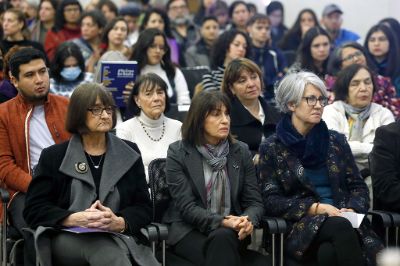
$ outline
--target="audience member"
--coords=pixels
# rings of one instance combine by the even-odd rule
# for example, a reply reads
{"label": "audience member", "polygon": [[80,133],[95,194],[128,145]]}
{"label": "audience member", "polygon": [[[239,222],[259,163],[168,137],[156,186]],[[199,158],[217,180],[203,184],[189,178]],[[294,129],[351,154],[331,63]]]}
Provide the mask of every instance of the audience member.
{"label": "audience member", "polygon": [[170,49],[167,42],[166,36],[159,30],[155,28],[150,28],[141,32],[138,40],[133,49],[133,53],[131,59],[138,62],[137,74],[142,75],[150,72],[159,75],[164,80],[168,87],[167,94],[171,103],[184,104],[190,104],[190,98],[187,83],[180,69],[174,65],[170,59]]}
{"label": "audience member", "polygon": [[107,21],[108,24],[118,16],[118,9],[115,3],[111,0],[100,0],[97,5],[97,9],[101,11],[106,19]]}
{"label": "audience member", "polygon": [[248,146],[253,156],[256,155],[252,161],[256,163],[258,160],[258,152],[261,141],[271,135],[275,132],[275,128],[280,116],[275,107],[268,104],[261,96],[263,88],[263,82],[261,69],[254,62],[249,59],[243,58],[238,58],[232,60],[226,67],[222,84],[222,91],[229,97],[231,104],[231,133],[239,140],[245,142]]}
{"label": "audience member", "polygon": [[78,46],[71,42],[67,42],[60,45],[57,49],[53,60],[51,66],[50,92],[61,96],[70,97],[73,92],[77,86],[83,83],[93,82],[93,73],[85,72],[85,64],[84,59],[80,50]]}
{"label": "audience member", "polygon": [[195,44],[187,48],[187,49],[184,55],[185,57],[185,62],[187,67],[204,66],[210,66],[211,49],[215,42],[218,37],[219,31],[219,26],[217,18],[214,16],[206,16],[203,20],[201,25],[200,32],[200,40]]}
{"label": "audience member", "polygon": [[4,37],[4,39],[0,41],[0,48],[3,54],[6,54],[10,48],[16,45],[21,46],[31,46],[39,50],[44,52],[43,46],[39,43],[34,41],[30,41],[28,37],[24,35],[24,31],[26,30],[26,26],[25,17],[22,11],[18,9],[13,8],[5,11],[3,15],[2,21],[2,25]]}
{"label": "audience member", "polygon": [[215,6],[215,16],[217,17],[220,30],[221,34],[225,30],[229,22],[229,17],[228,13],[229,9],[228,6],[224,0],[217,0]]}
{"label": "audience member", "polygon": [[104,29],[102,36],[102,42],[101,46],[102,46],[103,53],[109,51],[118,51],[122,53],[125,57],[129,58],[132,53],[132,49],[124,44],[128,34],[128,26],[126,22],[123,17],[117,17],[107,23],[106,27]]}
{"label": "audience member", "polygon": [[367,50],[368,55],[372,58],[372,60],[378,69],[378,73],[383,76],[390,77],[393,84],[396,88],[397,94],[395,95],[400,96],[400,61],[399,63],[400,54],[399,45],[393,31],[390,28],[383,24],[379,24],[372,27],[368,32],[365,39],[364,46]]}
{"label": "audience member", "polygon": [[45,41],[46,33],[53,28],[55,23],[56,13],[58,2],[55,0],[42,0],[39,6],[39,18],[29,27],[31,34],[31,40],[39,42],[43,45]]}
{"label": "audience member", "polygon": [[283,37],[287,31],[288,30],[286,26],[284,24],[284,8],[281,2],[277,1],[272,1],[266,8],[266,13],[269,18],[271,27],[271,33],[272,45],[276,46]]}
{"label": "audience member", "polygon": [[177,42],[173,36],[170,26],[170,22],[168,16],[163,10],[154,8],[155,9],[150,9],[146,11],[143,17],[140,29],[140,32],[148,28],[157,28],[166,35],[168,44],[170,50],[171,58],[172,62],[179,65],[180,61],[180,48]]}
{"label": "audience member", "polygon": [[357,41],[360,39],[359,35],[351,31],[341,28],[343,21],[342,16],[343,12],[340,7],[335,4],[330,4],[324,7],[322,15],[321,23],[329,34],[332,44],[332,48],[340,45],[343,43],[351,41]]}
{"label": "audience member", "polygon": [[399,21],[394,18],[385,18],[380,21],[379,24],[383,24],[389,27],[393,32],[395,37],[396,37],[397,41],[397,43],[399,46],[398,48],[400,49],[400,25]]}
{"label": "audience member", "polygon": [[[26,207],[23,215],[31,228],[43,228],[42,234],[36,238],[35,245],[41,265],[80,265],[116,265],[127,266],[131,264],[153,266],[159,265],[150,249],[140,244],[141,235],[140,229],[151,222],[151,205],[141,156],[137,145],[120,139],[109,132],[116,124],[114,101],[108,91],[99,84],[91,83],[78,86],[71,97],[66,120],[66,129],[73,135],[70,141],[44,149],[42,153],[33,179],[26,196]],[[47,235],[44,227],[51,228],[78,227],[108,231],[122,235],[104,233],[100,234],[75,234],[60,230],[52,230]],[[43,243],[46,238],[52,241],[50,247]],[[123,161],[119,158],[130,158]]]}
{"label": "audience member", "polygon": [[246,4],[249,11],[249,17],[251,17],[257,14],[258,14],[258,10],[256,5],[253,3],[248,3]]}
{"label": "audience member", "polygon": [[167,117],[163,114],[168,111],[170,106],[167,94],[167,84],[157,75],[153,73],[149,73],[140,76],[138,81],[134,85],[129,98],[128,104],[134,117],[117,126],[117,137],[131,141],[137,144],[142,156],[148,182],[148,166],[151,161],[157,158],[166,158],[169,145],[174,142],[181,139],[181,135],[180,131],[182,122]]}
{"label": "audience member", "polygon": [[327,65],[329,57],[330,51],[330,39],[328,33],[320,27],[315,27],[308,30],[305,35],[302,41],[298,51],[298,57],[297,61],[290,67],[289,72],[294,72],[298,71],[303,70],[311,71],[317,75],[322,79],[324,79],[327,72]]}
{"label": "audience member", "polygon": [[22,8],[21,9],[23,12],[26,18],[26,23],[28,29],[36,20],[38,16],[38,13],[40,1],[38,0],[24,0],[22,4]]}
{"label": "audience member", "polygon": [[317,17],[315,13],[312,9],[307,8],[300,11],[299,15],[297,17],[295,22],[291,28],[287,31],[281,40],[278,44],[279,48],[283,50],[290,51],[297,51],[307,31],[311,28],[315,27],[319,27],[319,23]]}
{"label": "audience member", "polygon": [[247,28],[246,30],[247,23],[250,17],[250,13],[248,8],[246,2],[242,1],[243,0],[239,0],[231,3],[229,7],[229,13],[230,23],[231,29],[235,29],[240,30],[244,32],[246,32]]}
{"label": "audience member", "polygon": [[194,16],[193,21],[196,25],[200,27],[202,24],[204,18],[210,16],[215,16],[216,5],[218,0],[201,0],[200,2],[200,6]]}
{"label": "audience member", "polygon": [[250,56],[251,48],[251,41],[246,33],[243,32],[236,29],[232,29],[226,31],[218,37],[212,49],[211,54],[211,73],[203,75],[202,82],[202,90],[210,90],[208,89],[216,90],[220,90],[224,74],[225,68],[232,60],[237,58],[244,57],[248,58]]}
{"label": "audience member", "polygon": [[[38,163],[40,154],[43,149],[55,143],[61,143],[68,139],[69,135],[65,130],[64,124],[68,101],[66,98],[49,94],[49,76],[44,54],[33,48],[24,48],[14,53],[9,60],[10,75],[11,81],[18,91],[18,96],[0,105],[0,174],[1,186],[9,191],[13,199],[8,207],[10,223],[23,235],[22,228],[27,227],[22,215],[25,203],[25,194],[32,179],[33,173]],[[25,248],[25,266],[33,258],[31,249]]]}
{"label": "audience member", "polygon": [[287,66],[285,57],[279,49],[271,46],[270,27],[269,18],[265,15],[257,14],[249,19],[247,29],[252,42],[252,52],[249,58],[253,60],[261,69],[264,82],[264,89],[263,93],[266,100],[270,101],[274,101],[274,84],[282,77]]}
{"label": "audience member", "polygon": [[325,82],[330,95],[330,102],[334,101],[334,96],[333,87],[336,80],[337,73],[342,69],[353,64],[359,64],[368,67],[373,73],[373,77],[376,85],[372,100],[375,103],[379,104],[388,109],[393,113],[396,118],[400,118],[400,100],[396,95],[396,89],[392,84],[390,78],[377,74],[376,67],[367,54],[363,46],[356,42],[349,42],[336,47],[335,49],[331,54],[328,65],[328,74],[325,78]]}
{"label": "audience member", "polygon": [[276,133],[260,145],[260,158],[261,184],[266,215],[281,217],[286,220],[287,224],[285,251],[288,258],[292,258],[301,263],[323,265],[358,266],[365,265],[374,265],[376,261],[375,256],[383,247],[379,238],[372,230],[368,219],[364,219],[358,229],[353,229],[352,224],[341,214],[345,212],[367,213],[369,206],[369,196],[368,189],[358,170],[349,146],[343,135],[328,129],[325,123],[321,118],[324,107],[328,102],[327,93],[324,83],[314,73],[306,72],[299,72],[286,75],[279,85],[276,92],[276,101],[279,108],[285,114],[277,126]]}
{"label": "audience member", "polygon": [[53,28],[47,32],[44,45],[46,53],[50,61],[53,60],[55,51],[60,44],[66,41],[81,37],[81,34],[79,22],[82,11],[82,8],[78,0],[63,0],[58,6],[55,23]]}
{"label": "audience member", "polygon": [[168,150],[166,168],[166,176],[168,187],[172,200],[162,220],[169,225],[168,238],[167,242],[174,253],[196,265],[219,265],[223,266],[256,265],[268,265],[262,255],[255,252],[251,253],[246,248],[250,241],[251,235],[254,229],[258,224],[263,213],[262,202],[256,179],[255,171],[247,145],[239,141],[234,140],[230,133],[230,107],[229,98],[219,91],[203,91],[194,97],[188,113],[182,127],[182,140],[171,144]]}
{"label": "audience member", "polygon": [[141,9],[139,5],[134,2],[130,2],[123,6],[119,9],[119,15],[122,16],[127,23],[128,25],[128,35],[126,40],[125,43],[126,46],[131,47],[135,44],[138,38],[139,34],[139,30],[138,21],[141,14]]}

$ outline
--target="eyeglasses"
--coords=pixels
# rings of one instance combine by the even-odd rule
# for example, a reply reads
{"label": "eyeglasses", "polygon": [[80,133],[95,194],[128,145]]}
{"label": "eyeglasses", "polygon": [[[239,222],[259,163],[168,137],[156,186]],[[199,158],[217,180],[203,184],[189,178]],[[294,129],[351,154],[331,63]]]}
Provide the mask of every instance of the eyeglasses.
{"label": "eyeglasses", "polygon": [[307,104],[310,106],[315,106],[317,103],[318,100],[320,104],[323,107],[327,105],[328,103],[328,98],[323,96],[318,97],[318,98],[315,96],[306,96],[308,97],[303,97],[301,98],[306,99]]}
{"label": "eyeglasses", "polygon": [[360,51],[358,51],[354,53],[349,55],[342,59],[342,61],[352,61],[363,56],[363,53]]}
{"label": "eyeglasses", "polygon": [[98,107],[88,108],[87,110],[91,112],[94,116],[101,116],[104,110],[109,115],[113,114],[113,113],[115,110],[115,106],[108,106],[106,107]]}

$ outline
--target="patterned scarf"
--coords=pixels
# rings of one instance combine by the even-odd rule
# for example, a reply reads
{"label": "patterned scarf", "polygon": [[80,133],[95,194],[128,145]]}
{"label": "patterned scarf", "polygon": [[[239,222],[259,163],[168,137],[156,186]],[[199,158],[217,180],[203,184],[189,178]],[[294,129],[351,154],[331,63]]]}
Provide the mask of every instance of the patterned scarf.
{"label": "patterned scarf", "polygon": [[204,171],[205,179],[210,181],[206,184],[207,192],[207,209],[212,213],[216,213],[224,216],[229,215],[231,207],[230,190],[230,185],[227,173],[226,165],[227,161],[227,156],[229,153],[229,143],[227,139],[216,146],[211,145],[207,144],[203,146],[196,146],[197,149],[203,157],[203,159],[211,169],[211,177],[207,178],[206,175],[209,174],[209,171]]}
{"label": "patterned scarf", "polygon": [[362,141],[363,130],[364,122],[369,118],[371,109],[371,104],[370,104],[363,108],[357,108],[343,102],[343,106],[347,115],[351,117],[354,121],[352,124],[350,129],[349,140],[356,141]]}

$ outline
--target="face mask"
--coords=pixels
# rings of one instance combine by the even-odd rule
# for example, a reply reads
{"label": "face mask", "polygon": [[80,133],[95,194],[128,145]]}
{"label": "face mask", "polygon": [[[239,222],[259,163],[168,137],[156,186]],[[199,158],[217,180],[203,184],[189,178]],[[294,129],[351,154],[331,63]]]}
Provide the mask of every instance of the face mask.
{"label": "face mask", "polygon": [[75,66],[77,67],[67,67],[63,68],[60,74],[65,80],[70,81],[75,81],[81,73],[83,71],[79,68],[81,67]]}

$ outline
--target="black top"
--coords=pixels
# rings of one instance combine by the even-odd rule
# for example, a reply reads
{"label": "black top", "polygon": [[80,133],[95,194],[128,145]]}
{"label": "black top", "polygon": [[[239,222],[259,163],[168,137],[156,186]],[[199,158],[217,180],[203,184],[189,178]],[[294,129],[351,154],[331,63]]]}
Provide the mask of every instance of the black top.
{"label": "black top", "polygon": [[5,39],[1,41],[0,42],[0,48],[3,55],[5,55],[12,47],[16,45],[21,46],[30,46],[41,51],[46,56],[46,60],[47,58],[45,51],[42,45],[38,42],[28,40],[16,41],[9,41]]}
{"label": "black top", "polygon": [[[105,154],[96,156],[93,155],[89,155],[89,154],[85,152],[85,155],[87,159],[92,175],[96,189],[97,199],[98,199],[100,183]],[[97,166],[99,167],[95,167],[95,165]]]}

